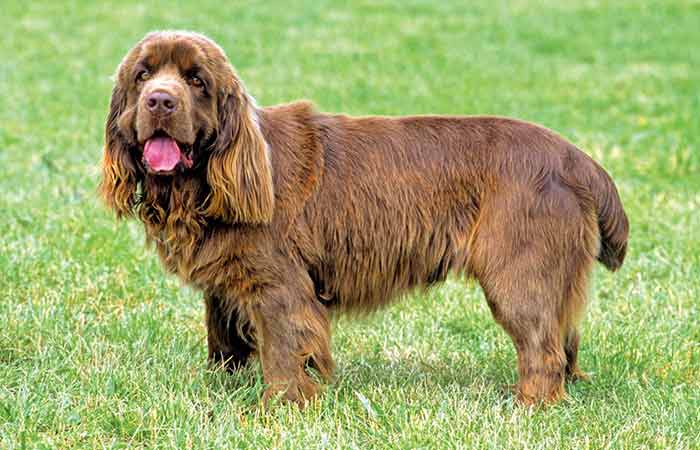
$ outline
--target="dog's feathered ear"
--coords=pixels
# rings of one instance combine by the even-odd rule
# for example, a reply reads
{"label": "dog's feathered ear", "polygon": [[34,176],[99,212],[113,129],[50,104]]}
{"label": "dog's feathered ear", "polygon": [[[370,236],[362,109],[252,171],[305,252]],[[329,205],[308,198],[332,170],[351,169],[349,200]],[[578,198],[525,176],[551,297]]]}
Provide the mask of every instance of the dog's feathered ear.
{"label": "dog's feathered ear", "polygon": [[137,188],[137,169],[129,152],[128,146],[123,137],[119,135],[117,120],[126,107],[126,92],[117,83],[113,90],[110,105],[110,109],[105,128],[105,143],[102,164],[102,176],[99,191],[104,201],[116,214],[118,218],[132,216],[135,203],[135,196]]}
{"label": "dog's feathered ear", "polygon": [[272,219],[274,207],[274,192],[269,148],[261,132],[253,102],[240,85],[234,83],[232,92],[221,92],[219,99],[219,117],[218,132],[213,151],[209,159],[207,170],[207,180],[211,191],[203,214],[231,223],[253,223],[260,224],[269,223]]}

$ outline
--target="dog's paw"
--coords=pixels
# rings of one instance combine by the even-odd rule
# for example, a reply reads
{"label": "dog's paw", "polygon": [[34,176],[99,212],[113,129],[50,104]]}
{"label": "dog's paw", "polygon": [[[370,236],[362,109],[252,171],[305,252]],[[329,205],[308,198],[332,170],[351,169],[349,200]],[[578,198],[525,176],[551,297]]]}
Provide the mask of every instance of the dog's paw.
{"label": "dog's paw", "polygon": [[306,407],[318,394],[319,390],[319,386],[310,380],[299,382],[294,382],[285,387],[278,385],[269,387],[264,391],[262,399],[263,404],[267,407],[279,402],[284,403],[292,403],[297,405],[302,409]]}
{"label": "dog's paw", "polygon": [[573,371],[567,373],[566,377],[567,381],[571,383],[582,382],[590,382],[592,377],[588,374],[577,368]]}

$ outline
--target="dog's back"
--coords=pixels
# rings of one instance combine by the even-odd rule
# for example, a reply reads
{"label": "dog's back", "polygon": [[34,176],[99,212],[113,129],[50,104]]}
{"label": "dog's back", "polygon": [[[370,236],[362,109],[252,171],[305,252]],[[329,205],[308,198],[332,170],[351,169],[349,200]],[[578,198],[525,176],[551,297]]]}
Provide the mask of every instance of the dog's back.
{"label": "dog's back", "polygon": [[[395,118],[375,117],[354,118],[335,115],[317,117],[318,130],[324,158],[322,183],[307,205],[305,216],[320,252],[311,272],[321,297],[345,310],[369,311],[388,302],[409,288],[428,285],[443,280],[451,272],[479,275],[476,270],[487,262],[478,259],[478,224],[497,206],[512,213],[499,226],[519,231],[516,241],[502,241],[498,248],[489,248],[487,259],[499,260],[501,248],[513,251],[519,246],[544,245],[532,242],[537,236],[528,236],[525,227],[533,214],[540,214],[542,220],[574,222],[591,236],[588,250],[595,256],[599,230],[592,217],[598,211],[597,199],[603,196],[614,205],[620,205],[614,186],[606,184],[607,175],[584,154],[556,134],[536,125],[515,120],[495,117],[448,117],[432,116]],[[620,228],[627,225],[621,206],[616,211]],[[560,237],[553,236],[552,245],[559,245]],[[605,194],[593,192],[600,187]]]}

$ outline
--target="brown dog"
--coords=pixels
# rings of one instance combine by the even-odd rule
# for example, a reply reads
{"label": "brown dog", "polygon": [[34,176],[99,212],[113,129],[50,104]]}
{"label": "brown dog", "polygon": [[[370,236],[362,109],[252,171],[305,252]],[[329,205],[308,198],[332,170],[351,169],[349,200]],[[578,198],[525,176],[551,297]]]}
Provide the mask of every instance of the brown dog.
{"label": "brown dog", "polygon": [[596,258],[613,271],[623,263],[629,226],[615,187],[608,175],[584,153],[551,131],[529,123],[498,117],[352,117],[319,113],[306,101],[258,109],[218,46],[204,36],[185,32],[150,33],[129,52],[119,67],[107,122],[101,195],[119,217],[136,215],[143,221],[148,241],[154,243],[166,269],[204,293],[210,359],[232,370],[244,364],[254,352],[260,356],[267,389],[265,398],[278,393],[301,404],[316,393],[317,386],[307,372],[311,366],[327,379],[331,374],[329,317],[333,311],[372,311],[413,288],[432,285],[454,272],[478,279],[494,316],[512,338],[518,353],[518,399],[526,404],[556,401],[564,396],[564,379],[582,376],[577,366],[578,322],[586,303],[587,281]]}

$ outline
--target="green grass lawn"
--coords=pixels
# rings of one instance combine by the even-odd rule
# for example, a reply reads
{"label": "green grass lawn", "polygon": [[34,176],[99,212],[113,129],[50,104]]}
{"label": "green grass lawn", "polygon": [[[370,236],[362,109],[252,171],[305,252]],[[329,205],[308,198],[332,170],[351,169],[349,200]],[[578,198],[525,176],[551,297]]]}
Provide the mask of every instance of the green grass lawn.
{"label": "green grass lawn", "polygon": [[[246,447],[309,448],[699,448],[700,444],[700,22],[700,1],[556,0],[520,1],[372,1],[238,2],[222,10],[219,1],[203,0],[177,5],[123,1],[110,6],[89,2],[24,2],[3,0],[0,24],[0,448]],[[264,388],[258,363],[234,376],[207,369],[201,296],[163,273],[154,255],[145,249],[139,223],[117,223],[95,198],[103,131],[114,70],[126,50],[151,29],[184,28],[207,33],[223,46],[259,104],[267,105],[303,97],[315,101],[321,110],[363,114],[497,114],[539,122],[562,133],[604,165],[616,181],[631,222],[630,248],[625,266],[615,276],[597,267],[584,327],[580,360],[593,382],[570,386],[567,401],[546,410],[521,409],[501,387],[515,381],[515,354],[507,335],[493,322],[478,286],[455,281],[363,320],[335,322],[333,348],[338,366],[335,383],[304,412],[287,405],[265,412],[257,403]]]}

